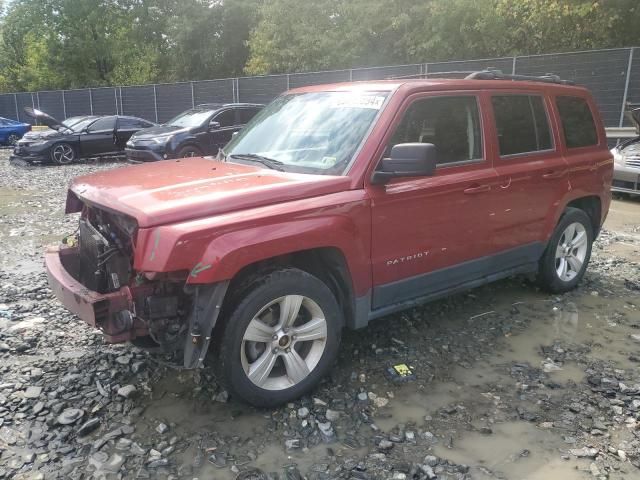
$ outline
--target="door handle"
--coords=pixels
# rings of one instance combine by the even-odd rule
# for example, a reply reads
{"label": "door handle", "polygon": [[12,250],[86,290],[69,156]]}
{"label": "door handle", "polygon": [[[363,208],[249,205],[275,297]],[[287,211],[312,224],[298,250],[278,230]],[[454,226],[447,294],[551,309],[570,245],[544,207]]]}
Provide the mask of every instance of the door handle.
{"label": "door handle", "polygon": [[551,171],[546,173],[542,175],[542,178],[547,179],[556,179],[564,177],[566,174],[566,170],[563,170],[559,171]]}
{"label": "door handle", "polygon": [[463,193],[468,194],[474,194],[486,192],[490,191],[491,188],[490,185],[481,185],[477,186],[474,186],[464,189]]}

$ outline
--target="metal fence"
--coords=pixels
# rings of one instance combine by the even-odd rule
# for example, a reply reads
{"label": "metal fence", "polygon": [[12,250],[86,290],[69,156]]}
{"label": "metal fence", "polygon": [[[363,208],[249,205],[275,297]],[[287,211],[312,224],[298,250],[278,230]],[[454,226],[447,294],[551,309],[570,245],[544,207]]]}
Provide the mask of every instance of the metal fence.
{"label": "metal fence", "polygon": [[31,122],[22,110],[26,105],[38,108],[59,119],[78,115],[101,114],[116,114],[137,116],[156,122],[164,122],[186,109],[206,102],[246,102],[267,103],[281,93],[291,88],[324,83],[364,80],[374,80],[406,75],[455,71],[481,70],[489,67],[499,69],[506,73],[537,75],[553,73],[587,87],[593,92],[607,127],[622,127],[628,124],[623,114],[625,101],[640,102],[640,47],[513,57],[442,62],[275,75],[135,86],[126,86],[0,94],[0,116]]}

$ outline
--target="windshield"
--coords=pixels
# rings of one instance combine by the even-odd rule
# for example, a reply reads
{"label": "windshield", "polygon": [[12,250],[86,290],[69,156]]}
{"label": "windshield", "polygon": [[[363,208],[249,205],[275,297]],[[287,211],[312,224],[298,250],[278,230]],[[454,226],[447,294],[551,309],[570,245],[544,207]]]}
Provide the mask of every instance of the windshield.
{"label": "windshield", "polygon": [[64,125],[71,130],[75,132],[80,132],[86,128],[97,119],[95,118],[87,118],[71,125]]}
{"label": "windshield", "polygon": [[81,116],[77,116],[75,117],[70,117],[60,123],[66,127],[70,127],[87,117]]}
{"label": "windshield", "polygon": [[242,156],[249,154],[259,155],[280,162],[282,170],[333,175],[339,175],[344,173],[384,102],[388,92],[319,92],[286,95],[279,97],[254,117],[225,148],[225,153],[230,161],[244,162]]}
{"label": "windshield", "polygon": [[181,127],[197,127],[203,124],[215,111],[209,110],[204,110],[196,109],[194,110],[189,110],[180,114],[172,119],[173,120],[168,121],[166,125]]}

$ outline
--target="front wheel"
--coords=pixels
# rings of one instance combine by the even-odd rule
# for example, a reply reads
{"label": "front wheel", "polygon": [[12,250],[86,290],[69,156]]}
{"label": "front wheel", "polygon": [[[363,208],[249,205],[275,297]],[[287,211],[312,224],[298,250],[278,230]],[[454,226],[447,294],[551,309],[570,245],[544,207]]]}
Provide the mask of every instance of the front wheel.
{"label": "front wheel", "polygon": [[183,158],[198,157],[202,156],[202,152],[197,148],[193,146],[189,145],[187,145],[179,150],[176,156],[176,158]]}
{"label": "front wheel", "polygon": [[538,278],[541,287],[552,293],[563,293],[576,287],[584,275],[590,258],[593,240],[593,227],[589,217],[582,209],[568,208],[556,227],[543,256],[540,261],[540,268]]}
{"label": "front wheel", "polygon": [[9,146],[15,146],[19,140],[20,138],[18,135],[14,134],[10,134],[7,139],[7,142]]}
{"label": "front wheel", "polygon": [[60,165],[66,165],[72,163],[75,159],[75,151],[72,146],[66,143],[61,143],[56,145],[52,148],[50,153],[51,159],[55,164]]}
{"label": "front wheel", "polygon": [[303,395],[316,385],[327,372],[337,356],[343,319],[342,313],[332,292],[321,280],[301,270],[288,268],[274,271],[255,280],[240,294],[241,300],[225,320],[224,332],[219,340],[219,355],[216,361],[218,376],[230,391],[255,406],[270,407],[282,404]]}

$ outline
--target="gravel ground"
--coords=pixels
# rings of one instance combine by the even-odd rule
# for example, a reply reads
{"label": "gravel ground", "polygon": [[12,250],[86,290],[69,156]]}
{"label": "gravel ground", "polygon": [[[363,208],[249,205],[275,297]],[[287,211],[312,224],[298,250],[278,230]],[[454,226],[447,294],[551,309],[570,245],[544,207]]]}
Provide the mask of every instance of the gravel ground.
{"label": "gravel ground", "polygon": [[[332,374],[310,395],[277,410],[257,410],[235,401],[217,385],[210,371],[179,371],[165,360],[130,345],[106,345],[99,334],[60,307],[49,291],[42,267],[42,247],[75,230],[77,219],[63,217],[65,187],[72,176],[121,166],[115,163],[29,168],[10,167],[7,151],[0,151],[0,478],[27,478],[320,479],[534,479],[640,478],[640,200],[616,200],[581,287],[561,297],[540,293],[523,278],[511,279],[379,320],[362,332],[345,332],[340,357]],[[415,374],[403,383],[392,380],[384,373],[395,364],[408,364]]]}

